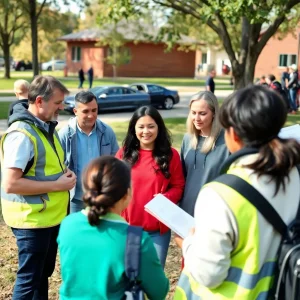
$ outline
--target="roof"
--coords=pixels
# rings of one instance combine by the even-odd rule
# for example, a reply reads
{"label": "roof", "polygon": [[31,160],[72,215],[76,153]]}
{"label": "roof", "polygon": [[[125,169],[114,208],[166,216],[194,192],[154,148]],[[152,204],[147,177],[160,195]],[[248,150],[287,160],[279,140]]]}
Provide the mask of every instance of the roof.
{"label": "roof", "polygon": [[[160,29],[159,27],[154,27],[148,24],[139,24],[131,22],[122,21],[117,24],[117,32],[123,35],[124,38],[129,41],[135,41],[154,42],[154,41],[158,34]],[[113,29],[115,25],[106,25],[105,27],[99,28],[92,28],[83,30],[78,32],[74,32],[63,36],[58,39],[66,42],[73,41],[98,41],[102,38],[107,36]],[[187,45],[196,44],[200,42],[188,36],[181,35],[181,37],[177,44],[185,44]]]}

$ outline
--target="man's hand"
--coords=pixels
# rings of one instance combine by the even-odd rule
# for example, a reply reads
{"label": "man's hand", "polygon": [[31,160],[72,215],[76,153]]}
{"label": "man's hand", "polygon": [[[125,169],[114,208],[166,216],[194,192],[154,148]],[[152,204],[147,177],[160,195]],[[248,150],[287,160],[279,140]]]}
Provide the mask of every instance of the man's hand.
{"label": "man's hand", "polygon": [[76,177],[75,173],[68,169],[67,169],[65,173],[63,175],[58,178],[56,182],[58,186],[57,191],[63,191],[70,190],[75,186],[76,182]]}

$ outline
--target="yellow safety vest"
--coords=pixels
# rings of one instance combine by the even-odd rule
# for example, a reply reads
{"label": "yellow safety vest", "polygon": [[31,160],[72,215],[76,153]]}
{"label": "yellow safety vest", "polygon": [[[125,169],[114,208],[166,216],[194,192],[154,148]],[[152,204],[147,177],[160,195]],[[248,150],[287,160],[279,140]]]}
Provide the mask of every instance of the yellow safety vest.
{"label": "yellow safety vest", "polygon": [[[3,217],[6,224],[11,227],[18,228],[43,228],[52,227],[58,225],[66,215],[69,201],[69,191],[52,192],[36,195],[28,195],[6,194],[1,183],[1,201]],[[56,132],[54,134],[54,138],[55,150],[40,129],[25,122],[17,121],[12,124],[2,138],[1,143],[1,158],[3,161],[3,145],[6,135],[12,131],[18,131],[27,135],[31,141],[34,147],[34,157],[33,164],[29,170],[23,177],[35,181],[55,181],[62,175],[65,169],[64,160],[64,152],[62,148]]]}
{"label": "yellow safety vest", "polygon": [[[231,254],[231,265],[226,279],[221,285],[213,289],[208,288],[197,283],[189,273],[187,269],[183,270],[177,285],[174,297],[175,300],[223,300],[227,299],[242,300],[260,300],[267,299],[269,290],[271,289],[276,265],[276,257],[269,257],[264,263],[260,269],[259,264],[259,258],[260,236],[257,209],[241,195],[231,188],[223,184],[215,182],[212,182],[206,185],[214,189],[226,202],[232,211],[236,219],[239,233],[239,239],[237,247]],[[242,168],[236,168],[228,172],[249,181]]]}

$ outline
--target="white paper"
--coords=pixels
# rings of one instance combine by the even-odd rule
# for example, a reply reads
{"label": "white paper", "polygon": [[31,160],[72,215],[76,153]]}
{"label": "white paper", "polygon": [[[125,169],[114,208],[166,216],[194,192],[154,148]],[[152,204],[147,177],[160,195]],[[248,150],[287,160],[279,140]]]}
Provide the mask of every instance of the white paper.
{"label": "white paper", "polygon": [[145,205],[145,210],[167,226],[176,233],[183,238],[187,237],[191,228],[195,227],[194,218],[187,213],[167,198],[161,194],[156,195],[150,202]]}
{"label": "white paper", "polygon": [[278,136],[281,138],[286,139],[293,138],[300,142],[300,126],[299,124],[295,124],[297,125],[288,126],[281,129]]}

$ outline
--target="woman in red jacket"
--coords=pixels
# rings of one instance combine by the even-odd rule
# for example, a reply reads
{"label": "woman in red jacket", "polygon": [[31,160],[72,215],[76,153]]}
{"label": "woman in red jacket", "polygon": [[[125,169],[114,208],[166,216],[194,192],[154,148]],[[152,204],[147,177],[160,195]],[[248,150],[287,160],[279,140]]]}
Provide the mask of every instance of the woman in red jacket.
{"label": "woman in red jacket", "polygon": [[132,200],[127,208],[122,214],[131,225],[142,226],[145,231],[147,231],[152,239],[162,265],[165,265],[171,234],[170,230],[156,219],[144,210],[144,206],[157,194],[161,193],[171,201],[176,203],[181,199],[184,187],[184,179],[180,157],[177,151],[171,147],[171,137],[159,112],[153,106],[143,106],[135,111],[130,121],[127,134],[123,142],[123,147],[117,152],[116,157],[129,163],[132,167],[132,181],[133,195]]}

